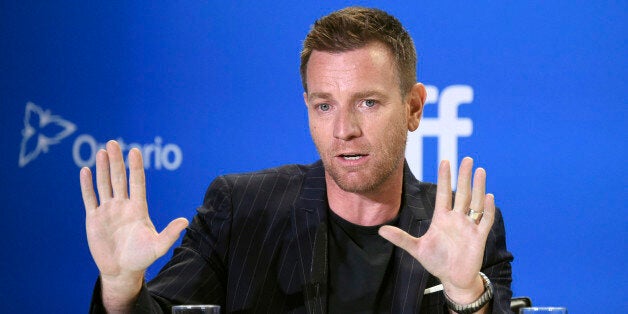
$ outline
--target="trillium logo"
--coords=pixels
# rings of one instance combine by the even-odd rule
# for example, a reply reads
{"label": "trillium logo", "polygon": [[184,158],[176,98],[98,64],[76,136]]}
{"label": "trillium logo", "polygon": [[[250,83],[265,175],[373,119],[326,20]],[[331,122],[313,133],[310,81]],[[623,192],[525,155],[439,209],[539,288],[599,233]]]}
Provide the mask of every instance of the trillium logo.
{"label": "trillium logo", "polygon": [[24,128],[22,131],[22,140],[18,163],[19,167],[23,167],[38,157],[40,153],[47,153],[50,146],[57,144],[63,139],[72,134],[76,129],[76,125],[55,115],[51,114],[50,110],[45,110],[31,102],[27,102],[25,110],[24,123]]}

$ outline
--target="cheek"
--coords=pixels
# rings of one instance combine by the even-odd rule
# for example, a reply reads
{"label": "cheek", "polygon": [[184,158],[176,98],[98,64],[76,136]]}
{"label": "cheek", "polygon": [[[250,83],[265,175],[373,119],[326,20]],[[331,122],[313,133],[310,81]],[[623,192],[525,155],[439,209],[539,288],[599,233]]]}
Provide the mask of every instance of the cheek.
{"label": "cheek", "polygon": [[393,132],[401,128],[406,128],[408,124],[409,120],[406,114],[405,110],[399,110],[387,116],[386,118],[381,118],[380,126],[388,133]]}
{"label": "cheek", "polygon": [[312,114],[308,116],[308,120],[310,131],[313,137],[315,135],[319,136],[324,136],[332,130],[331,120],[327,118],[323,118],[319,116],[314,113],[310,113]]}
{"label": "cheek", "polygon": [[392,140],[397,138],[406,136],[408,129],[409,124],[409,120],[402,110],[400,113],[393,116],[388,119],[386,124],[383,130],[381,130],[382,138],[388,145],[393,145]]}
{"label": "cheek", "polygon": [[317,131],[317,124],[311,116],[311,112],[308,116],[308,124],[310,133],[313,139]]}
{"label": "cheek", "polygon": [[325,134],[321,131],[325,130],[318,124],[310,120],[309,124],[310,132],[312,138],[316,146],[320,146],[322,142],[323,143],[324,143],[324,139],[323,141]]}

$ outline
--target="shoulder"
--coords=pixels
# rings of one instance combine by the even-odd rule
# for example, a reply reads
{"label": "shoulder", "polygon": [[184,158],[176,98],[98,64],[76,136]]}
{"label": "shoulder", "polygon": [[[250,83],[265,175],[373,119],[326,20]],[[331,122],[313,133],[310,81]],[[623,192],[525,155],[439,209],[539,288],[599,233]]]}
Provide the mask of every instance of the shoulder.
{"label": "shoulder", "polygon": [[274,167],[256,171],[240,173],[228,174],[217,177],[214,181],[220,181],[233,187],[239,187],[243,185],[262,185],[277,181],[292,180],[303,178],[310,172],[318,167],[322,167],[321,163],[317,162],[309,165],[295,164],[291,164]]}
{"label": "shoulder", "polygon": [[309,165],[291,164],[250,172],[229,174],[219,176],[214,179],[207,190],[204,200],[214,198],[220,195],[231,198],[247,197],[248,199],[252,194],[254,198],[275,197],[282,195],[287,196],[293,196],[298,194],[306,177],[317,176],[321,173],[325,174],[321,161]]}

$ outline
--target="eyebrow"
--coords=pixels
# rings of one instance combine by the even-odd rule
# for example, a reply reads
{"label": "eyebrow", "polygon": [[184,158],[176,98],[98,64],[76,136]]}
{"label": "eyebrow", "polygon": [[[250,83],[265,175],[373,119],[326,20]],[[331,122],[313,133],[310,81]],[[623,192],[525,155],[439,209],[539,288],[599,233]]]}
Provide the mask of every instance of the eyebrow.
{"label": "eyebrow", "polygon": [[[360,99],[373,97],[382,99],[383,100],[388,99],[388,95],[387,97],[384,93],[374,90],[366,90],[368,91],[364,91],[358,92],[352,95],[353,100],[354,99]],[[314,99],[331,99],[334,97],[330,94],[332,93],[322,92],[315,92],[311,93],[308,93],[308,100],[310,101]]]}
{"label": "eyebrow", "polygon": [[371,90],[369,91],[359,92],[353,95],[353,98],[359,99],[368,98],[375,97],[373,98],[378,98],[384,100],[388,98],[384,93],[375,90]]}
{"label": "eyebrow", "polygon": [[310,102],[312,99],[328,99],[332,98],[330,93],[322,92],[315,92],[311,93],[309,93],[308,92],[307,97]]}

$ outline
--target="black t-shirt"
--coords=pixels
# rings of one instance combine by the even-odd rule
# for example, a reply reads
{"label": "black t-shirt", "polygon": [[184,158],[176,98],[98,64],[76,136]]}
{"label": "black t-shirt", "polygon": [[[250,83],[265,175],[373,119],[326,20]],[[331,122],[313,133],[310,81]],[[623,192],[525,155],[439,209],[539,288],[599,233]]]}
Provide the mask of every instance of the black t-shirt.
{"label": "black t-shirt", "polygon": [[[366,313],[385,312],[390,309],[392,294],[391,257],[394,248],[392,244],[380,236],[377,231],[382,226],[362,226],[353,224],[338,216],[330,210],[329,220],[330,224],[329,239],[329,281],[328,308],[330,313]],[[396,217],[385,225],[396,225],[398,220]]]}

